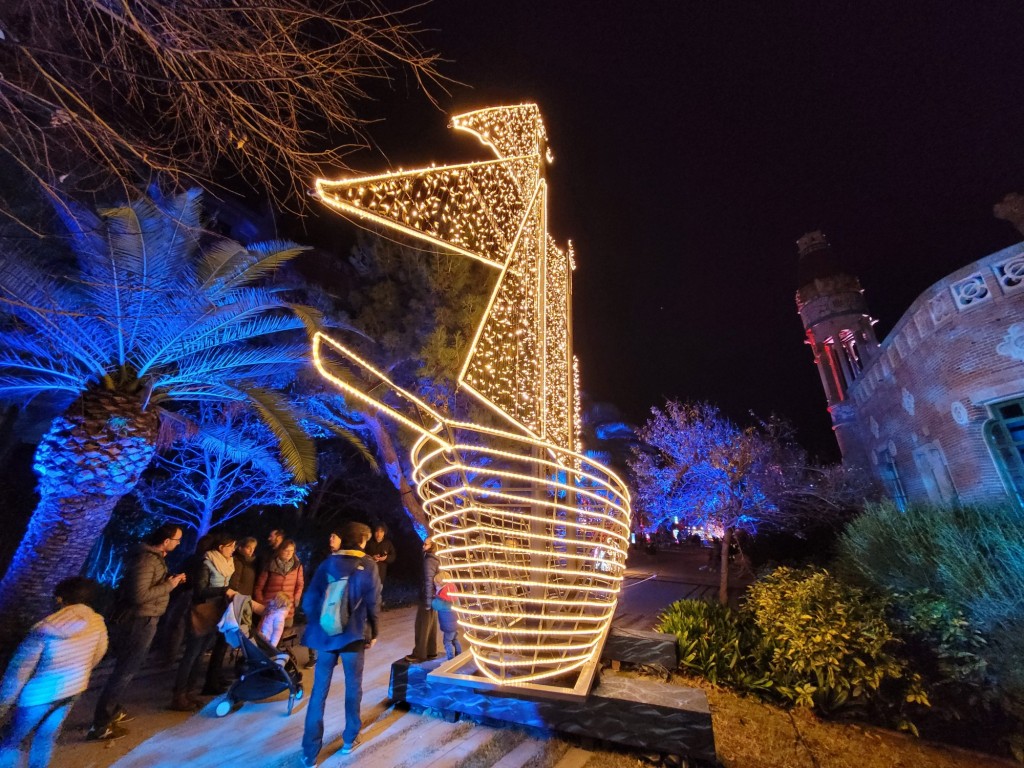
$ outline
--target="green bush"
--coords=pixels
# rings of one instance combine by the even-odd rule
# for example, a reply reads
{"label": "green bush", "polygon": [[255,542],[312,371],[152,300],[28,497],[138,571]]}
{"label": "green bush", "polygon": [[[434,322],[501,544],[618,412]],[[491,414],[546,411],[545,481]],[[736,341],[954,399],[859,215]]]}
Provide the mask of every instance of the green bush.
{"label": "green bush", "polygon": [[767,691],[771,683],[759,654],[761,644],[759,634],[748,619],[719,604],[684,599],[673,604],[659,617],[658,631],[674,634],[678,638],[680,665],[684,669],[703,677],[713,684],[723,684],[742,691]]}
{"label": "green bush", "polygon": [[1012,703],[1024,702],[1024,665],[1020,662],[1024,635],[1024,514],[1011,505],[948,507],[914,505],[901,512],[891,503],[867,505],[865,512],[848,526],[840,539],[838,566],[843,572],[885,593],[916,593],[925,591],[939,598],[964,617],[987,643],[976,652],[984,659],[995,684]]}
{"label": "green bush", "polygon": [[928,705],[928,700],[917,675],[909,669],[896,653],[899,644],[886,621],[886,602],[842,582],[823,570],[798,571],[787,568],[780,568],[750,587],[744,609],[761,632],[769,658],[769,672],[777,693],[799,706],[811,706],[826,715],[850,708],[897,718],[901,727],[914,729],[902,715],[905,704]]}

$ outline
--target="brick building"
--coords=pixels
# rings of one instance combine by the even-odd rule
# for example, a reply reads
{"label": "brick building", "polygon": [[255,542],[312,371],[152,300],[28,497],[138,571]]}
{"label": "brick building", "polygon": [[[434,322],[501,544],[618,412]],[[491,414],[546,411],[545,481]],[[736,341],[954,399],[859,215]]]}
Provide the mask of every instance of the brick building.
{"label": "brick building", "polygon": [[1002,250],[963,267],[928,288],[911,305],[884,340],[878,342],[858,278],[845,271],[821,231],[799,238],[800,268],[796,302],[821,379],[844,463],[870,468],[896,502],[941,502],[1024,501],[1024,242]]}

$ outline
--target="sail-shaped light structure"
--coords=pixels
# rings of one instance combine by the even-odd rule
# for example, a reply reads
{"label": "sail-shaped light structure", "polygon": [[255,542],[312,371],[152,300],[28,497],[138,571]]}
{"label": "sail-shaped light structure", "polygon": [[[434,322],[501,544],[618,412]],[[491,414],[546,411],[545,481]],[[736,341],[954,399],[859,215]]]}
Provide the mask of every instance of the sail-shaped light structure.
{"label": "sail-shaped light structure", "polygon": [[542,172],[548,157],[544,125],[536,104],[483,109],[453,117],[452,127],[473,135],[493,151],[496,159],[340,180],[318,179],[315,188],[320,200],[344,214],[367,220],[485,263],[500,273],[458,379],[459,387],[489,407],[495,416],[493,425],[455,422],[390,381],[386,375],[345,345],[321,333],[314,337],[314,358],[319,371],[350,396],[398,421],[419,435],[411,452],[414,480],[436,542],[442,569],[456,584],[455,609],[477,669],[493,683],[509,685],[558,680],[595,661],[613,614],[624,571],[629,529],[629,494],[619,477],[579,452],[577,390],[571,328],[572,248],[560,249],[546,231],[547,186]]}

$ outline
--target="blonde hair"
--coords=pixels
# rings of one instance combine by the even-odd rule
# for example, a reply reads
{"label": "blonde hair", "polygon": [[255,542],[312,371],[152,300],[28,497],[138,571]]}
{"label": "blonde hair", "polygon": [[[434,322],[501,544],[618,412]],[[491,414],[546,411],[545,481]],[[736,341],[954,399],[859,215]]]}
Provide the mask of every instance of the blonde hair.
{"label": "blonde hair", "polygon": [[291,608],[292,604],[292,599],[286,594],[282,592],[278,592],[267,604],[267,610],[287,610]]}

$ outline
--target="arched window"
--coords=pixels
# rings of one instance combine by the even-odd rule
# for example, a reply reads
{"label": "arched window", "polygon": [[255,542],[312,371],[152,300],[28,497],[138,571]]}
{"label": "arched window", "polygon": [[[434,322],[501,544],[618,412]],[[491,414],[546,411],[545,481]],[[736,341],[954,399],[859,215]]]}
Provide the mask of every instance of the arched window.
{"label": "arched window", "polygon": [[992,417],[984,426],[985,438],[1007,491],[1017,504],[1024,507],[1024,399],[1016,399],[989,406]]}

